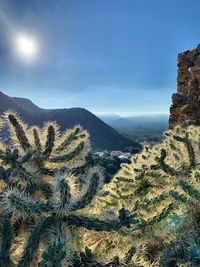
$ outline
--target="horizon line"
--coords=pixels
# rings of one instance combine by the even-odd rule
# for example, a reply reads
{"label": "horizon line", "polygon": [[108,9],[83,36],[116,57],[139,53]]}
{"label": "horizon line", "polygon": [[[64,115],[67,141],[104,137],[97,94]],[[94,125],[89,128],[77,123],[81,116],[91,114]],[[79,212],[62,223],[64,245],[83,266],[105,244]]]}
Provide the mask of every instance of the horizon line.
{"label": "horizon line", "polygon": [[95,115],[99,116],[103,116],[107,117],[112,116],[129,117],[134,117],[149,116],[158,115],[156,116],[169,115],[169,112],[164,111],[162,112],[154,111],[148,112],[144,111],[146,112],[142,112],[138,111],[140,112],[112,112],[114,113],[108,112],[110,113],[106,112],[94,112]]}

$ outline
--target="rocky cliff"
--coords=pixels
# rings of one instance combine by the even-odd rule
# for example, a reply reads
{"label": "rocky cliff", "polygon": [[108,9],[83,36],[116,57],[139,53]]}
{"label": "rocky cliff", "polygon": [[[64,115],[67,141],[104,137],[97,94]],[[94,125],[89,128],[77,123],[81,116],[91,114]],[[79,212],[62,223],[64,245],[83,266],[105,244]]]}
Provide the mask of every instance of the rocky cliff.
{"label": "rocky cliff", "polygon": [[200,43],[195,49],[186,51],[178,55],[178,65],[177,88],[177,93],[173,94],[172,99],[172,104],[170,108],[169,128],[172,128],[177,125],[183,126],[192,125],[190,124],[196,125],[200,125]]}

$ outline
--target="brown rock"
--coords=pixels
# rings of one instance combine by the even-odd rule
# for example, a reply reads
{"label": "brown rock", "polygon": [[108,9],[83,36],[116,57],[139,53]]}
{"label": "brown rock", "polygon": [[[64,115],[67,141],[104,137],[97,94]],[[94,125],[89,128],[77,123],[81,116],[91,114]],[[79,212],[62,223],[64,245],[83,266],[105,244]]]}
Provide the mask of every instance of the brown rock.
{"label": "brown rock", "polygon": [[187,91],[188,93],[188,95],[194,94],[197,95],[197,98],[200,94],[200,88],[196,86],[196,87],[188,85]]}
{"label": "brown rock", "polygon": [[172,95],[172,104],[170,108],[169,128],[172,128],[177,125],[184,127],[191,124],[200,125],[200,43],[196,48],[192,50],[188,50],[178,55],[177,87],[177,93]]}
{"label": "brown rock", "polygon": [[184,106],[187,102],[187,97],[183,95],[181,95],[177,93],[176,93],[172,95],[172,101],[174,106],[179,107]]}
{"label": "brown rock", "polygon": [[198,55],[198,54],[197,50],[195,49],[197,48],[194,49],[187,53],[187,57],[188,57],[193,60],[196,58],[194,57]]}
{"label": "brown rock", "polygon": [[178,83],[177,86],[177,93],[181,95],[186,95],[188,90],[187,87],[187,83]]}
{"label": "brown rock", "polygon": [[175,105],[171,105],[170,108],[170,114],[177,118],[179,117],[180,111],[180,107],[176,107]]}

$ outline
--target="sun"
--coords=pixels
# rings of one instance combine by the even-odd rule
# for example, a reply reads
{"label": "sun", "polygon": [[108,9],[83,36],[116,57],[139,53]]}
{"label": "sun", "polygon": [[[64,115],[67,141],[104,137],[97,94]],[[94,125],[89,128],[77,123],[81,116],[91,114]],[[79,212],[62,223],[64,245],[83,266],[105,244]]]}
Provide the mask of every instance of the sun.
{"label": "sun", "polygon": [[33,59],[37,56],[38,52],[38,44],[36,40],[33,37],[23,34],[16,36],[15,44],[16,46],[16,51],[19,55],[27,60],[29,60]]}

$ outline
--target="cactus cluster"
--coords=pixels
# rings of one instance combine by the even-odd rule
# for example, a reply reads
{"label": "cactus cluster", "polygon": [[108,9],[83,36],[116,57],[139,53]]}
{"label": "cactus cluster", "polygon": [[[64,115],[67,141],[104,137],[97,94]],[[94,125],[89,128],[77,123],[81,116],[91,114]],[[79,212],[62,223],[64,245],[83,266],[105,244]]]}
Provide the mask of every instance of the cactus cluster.
{"label": "cactus cluster", "polygon": [[95,165],[91,156],[88,133],[79,126],[60,134],[59,128],[55,122],[47,122],[43,128],[35,127],[28,127],[15,113],[5,112],[0,121],[1,129],[7,128],[9,139],[7,144],[0,141],[0,267],[36,267],[59,267],[86,266],[91,267],[120,266],[139,267],[200,266],[200,260],[200,131],[199,127],[190,126],[186,129],[177,128],[165,132],[165,139],[163,143],[150,147],[146,146],[140,154],[133,156],[131,163],[123,164],[121,169],[109,184],[103,185],[103,170]]}
{"label": "cactus cluster", "polygon": [[[126,228],[119,229],[117,233],[108,233],[103,236],[99,235],[92,236],[90,232],[85,233],[87,243],[93,248],[98,258],[105,257],[108,261],[110,256],[117,255],[124,263],[127,259],[127,252],[132,248],[136,249],[129,260],[129,266],[184,266],[182,264],[186,264],[185,266],[199,266],[200,258],[200,232],[197,234],[200,225],[199,214],[200,207],[199,203],[200,197],[200,128],[191,126],[186,129],[177,128],[165,132],[165,139],[163,143],[150,147],[146,146],[140,154],[133,156],[130,164],[122,164],[121,169],[109,185],[105,185],[103,195],[98,197],[94,206],[94,213],[102,212],[111,216],[115,216],[117,210],[125,207],[137,222],[128,229]],[[106,251],[105,248],[108,244],[108,240],[110,245]]]}
{"label": "cactus cluster", "polygon": [[121,228],[128,228],[132,223],[136,223],[134,216],[128,214],[124,208],[120,209],[118,215],[114,218],[108,219],[98,216],[92,216],[87,212],[87,208],[92,202],[102,185],[103,176],[102,171],[98,166],[92,166],[88,133],[79,126],[76,126],[72,129],[60,134],[58,125],[54,122],[49,122],[45,124],[43,128],[35,127],[28,127],[14,112],[6,112],[1,119],[1,128],[7,128],[9,139],[8,145],[0,141],[0,256],[0,266],[5,267],[14,266],[21,267],[36,266],[45,267],[78,266],[79,261],[81,266],[90,266],[80,260],[87,262],[84,252],[79,256],[76,250],[75,241],[78,228],[90,230],[97,232],[106,232],[117,231]]}

